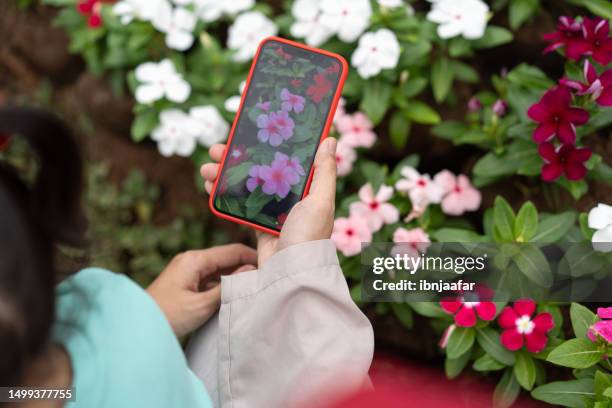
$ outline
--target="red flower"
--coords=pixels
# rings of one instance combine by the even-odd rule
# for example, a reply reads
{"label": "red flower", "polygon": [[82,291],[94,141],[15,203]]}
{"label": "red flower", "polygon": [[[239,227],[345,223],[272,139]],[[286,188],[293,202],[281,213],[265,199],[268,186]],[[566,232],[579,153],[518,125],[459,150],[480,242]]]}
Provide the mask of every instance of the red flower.
{"label": "red flower", "polygon": [[589,118],[588,112],[580,108],[570,107],[571,97],[570,90],[562,86],[553,88],[545,93],[539,102],[531,106],[528,111],[528,116],[534,121],[539,123],[539,125],[533,134],[533,139],[538,143],[544,142],[556,135],[563,144],[574,144],[576,137],[576,133],[575,126],[579,126],[585,124]]}
{"label": "red flower", "polygon": [[330,91],[332,87],[332,83],[327,79],[324,73],[320,73],[314,76],[315,85],[308,86],[307,93],[312,99],[316,103],[320,103],[324,96]]}
{"label": "red flower", "polygon": [[548,342],[547,333],[553,329],[554,323],[551,313],[543,313],[537,314],[532,320],[531,316],[535,313],[536,304],[533,300],[527,299],[515,301],[513,307],[507,306],[500,315],[498,321],[499,325],[504,329],[501,336],[501,342],[508,350],[515,351],[521,349],[525,343],[528,351],[533,353],[537,353],[543,350]]}
{"label": "red flower", "polygon": [[590,46],[584,35],[582,24],[569,17],[561,16],[557,25],[557,31],[543,35],[543,39],[552,43],[544,50],[545,54],[553,51],[562,47],[565,47],[565,54],[568,59],[577,60],[589,50]]}
{"label": "red flower", "polygon": [[588,46],[587,55],[591,55],[594,60],[604,66],[608,64],[612,61],[612,38],[609,37],[610,31],[609,21],[601,18],[597,17],[592,19],[588,18],[584,18],[583,25],[583,34]]}
{"label": "red flower", "polygon": [[[482,285],[476,288],[476,293],[467,293],[458,297],[454,300],[440,301],[440,305],[445,312],[454,315],[454,320],[457,326],[464,327],[471,327],[475,325],[477,321],[477,315],[481,320],[490,321],[495,317],[496,311],[496,306],[494,302],[489,301],[492,297],[492,290]],[[481,299],[488,299],[486,302]]]}
{"label": "red flower", "polygon": [[607,70],[599,77],[593,65],[587,60],[584,61],[584,73],[585,83],[583,83],[565,78],[560,80],[560,84],[570,88],[576,90],[578,95],[585,95],[590,94],[595,101],[601,106],[612,106],[612,69]]}
{"label": "red flower", "polygon": [[101,12],[102,3],[112,3],[116,0],[79,0],[76,6],[78,12],[83,15],[87,17],[87,23],[90,28],[99,28],[103,22]]}
{"label": "red flower", "polygon": [[585,148],[577,148],[572,145],[563,145],[557,149],[551,142],[547,142],[540,145],[538,149],[539,155],[544,159],[545,163],[542,168],[542,180],[550,182],[556,180],[564,173],[568,180],[579,180],[585,177],[587,170],[584,164],[591,156],[592,152]]}
{"label": "red flower", "polygon": [[302,86],[302,80],[298,79],[294,79],[290,81],[290,82],[293,87],[298,88]]}
{"label": "red flower", "polygon": [[292,59],[293,58],[292,55],[291,55],[283,50],[282,47],[278,47],[275,52],[278,56],[288,61]]}
{"label": "red flower", "polygon": [[228,165],[232,166],[240,163],[247,159],[249,156],[246,150],[246,146],[244,145],[239,145],[232,148],[228,155]]}
{"label": "red flower", "polygon": [[10,140],[10,135],[0,133],[0,151],[6,150],[8,147]]}

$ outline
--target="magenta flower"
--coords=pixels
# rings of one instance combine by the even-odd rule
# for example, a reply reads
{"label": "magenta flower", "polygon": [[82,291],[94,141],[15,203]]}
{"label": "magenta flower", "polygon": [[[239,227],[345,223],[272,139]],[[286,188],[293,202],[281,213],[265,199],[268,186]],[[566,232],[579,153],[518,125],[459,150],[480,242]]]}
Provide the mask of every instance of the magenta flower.
{"label": "magenta flower", "polygon": [[267,115],[265,114],[259,115],[257,119],[257,125],[260,129],[258,132],[258,139],[262,142],[266,143],[267,142],[272,146],[279,146],[282,142],[287,140],[293,136],[294,127],[295,125],[293,120],[289,117],[287,112],[283,111],[276,112],[272,112]]}
{"label": "magenta flower", "polygon": [[564,78],[560,80],[560,84],[576,91],[578,95],[591,95],[591,98],[601,106],[612,106],[612,69],[608,69],[599,77],[593,65],[587,60],[584,61],[584,75],[585,83],[579,82]]}
{"label": "magenta flower", "polygon": [[552,89],[546,92],[538,103],[532,105],[528,111],[528,116],[534,121],[540,123],[533,134],[534,141],[539,144],[544,142],[556,135],[563,144],[574,144],[576,137],[576,131],[575,127],[585,124],[589,118],[588,112],[580,108],[570,107],[571,97],[571,93],[566,87],[560,86]]}
{"label": "magenta flower", "polygon": [[557,31],[543,35],[543,39],[552,43],[544,50],[544,54],[549,53],[560,48],[565,47],[565,54],[568,59],[576,61],[580,59],[590,48],[589,44],[585,37],[582,24],[569,17],[561,16],[557,25]]}
{"label": "magenta flower", "polygon": [[280,152],[276,152],[272,166],[276,164],[287,167],[291,169],[296,172],[300,176],[304,176],[305,174],[304,168],[302,166],[298,157],[294,156],[290,157]]}
{"label": "magenta flower", "polygon": [[507,112],[508,106],[507,102],[501,99],[499,99],[493,104],[492,109],[493,113],[499,117],[501,117],[505,116]]}
{"label": "magenta flower", "polygon": [[269,111],[271,104],[270,100],[265,102],[260,102],[256,104],[256,107],[264,111]]}
{"label": "magenta flower", "polygon": [[583,25],[583,33],[585,40],[588,45],[588,48],[585,54],[590,56],[601,65],[605,66],[612,62],[612,38],[609,37],[610,31],[609,21],[599,17],[594,18],[584,18]]}
{"label": "magenta flower", "polygon": [[467,211],[475,211],[480,207],[481,201],[481,194],[471,183],[467,176],[463,175],[456,176],[448,170],[443,170],[434,177],[434,183],[443,190],[443,197],[441,201],[441,207],[443,212],[450,215],[461,215]]}
{"label": "magenta flower", "polygon": [[491,301],[493,294],[489,288],[483,285],[478,285],[474,293],[469,293],[461,294],[457,299],[440,301],[440,306],[446,313],[454,315],[454,320],[456,325],[462,327],[473,327],[477,322],[477,318],[486,321],[490,321],[494,319],[497,310],[495,303]]}
{"label": "magenta flower", "polygon": [[591,157],[592,152],[585,148],[577,148],[572,145],[562,145],[557,150],[551,142],[542,143],[538,148],[538,152],[545,162],[542,168],[542,179],[549,182],[554,181],[564,174],[568,180],[580,180],[585,177],[587,170],[584,164]]}
{"label": "magenta flower", "polygon": [[587,334],[590,340],[594,342],[597,341],[597,337],[601,337],[603,339],[608,343],[612,343],[612,307],[608,307],[606,308],[598,308],[597,312],[598,316],[601,320],[592,325],[589,329]]}
{"label": "magenta flower", "polygon": [[253,192],[259,186],[263,185],[264,181],[260,175],[260,170],[262,166],[258,165],[253,165],[249,170],[248,174],[249,178],[247,179],[246,186],[249,192]]}
{"label": "magenta flower", "polygon": [[291,168],[278,161],[274,161],[270,166],[261,166],[259,170],[259,175],[263,181],[262,190],[265,194],[272,195],[277,195],[280,199],[284,198],[289,194],[291,187],[300,182],[300,176]]}
{"label": "magenta flower", "polygon": [[532,319],[534,313],[536,308],[536,304],[533,300],[527,299],[514,301],[513,307],[507,306],[501,313],[498,320],[499,325],[504,329],[501,336],[501,342],[508,350],[515,351],[521,349],[525,343],[528,351],[534,353],[538,353],[544,349],[548,340],[547,333],[551,331],[554,327],[554,322],[551,314],[546,312],[538,314]]}
{"label": "magenta flower", "polygon": [[481,102],[476,96],[470,98],[467,105],[470,112],[477,112],[481,110],[483,106]]}
{"label": "magenta flower", "polygon": [[293,94],[286,88],[283,88],[280,95],[282,102],[281,107],[283,111],[290,112],[293,110],[295,113],[299,113],[303,111],[305,103],[305,98],[299,95]]}

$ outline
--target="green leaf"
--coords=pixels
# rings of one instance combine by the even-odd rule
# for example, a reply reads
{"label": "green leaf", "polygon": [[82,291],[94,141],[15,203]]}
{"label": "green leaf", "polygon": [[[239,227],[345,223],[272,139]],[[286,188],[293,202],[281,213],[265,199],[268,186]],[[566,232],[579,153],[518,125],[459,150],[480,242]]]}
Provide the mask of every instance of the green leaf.
{"label": "green leaf", "polygon": [[400,90],[403,96],[407,99],[413,98],[419,94],[424,90],[427,85],[427,79],[423,77],[414,77],[416,78],[411,78],[407,80],[407,81],[400,85]]}
{"label": "green leaf", "polygon": [[451,71],[449,61],[447,58],[442,57],[435,60],[431,68],[431,78],[432,88],[435,100],[439,103],[443,102],[448,95],[452,86],[454,75],[453,71]]}
{"label": "green leaf", "polygon": [[147,110],[137,115],[133,121],[131,129],[132,139],[137,142],[141,141],[153,131],[158,124],[158,117],[157,112],[153,109],[147,109]]}
{"label": "green leaf", "polygon": [[360,109],[365,112],[374,124],[378,124],[383,118],[389,106],[391,93],[392,88],[390,84],[380,79],[375,79],[365,82],[364,87],[363,98],[360,105]]}
{"label": "green leaf", "polygon": [[436,230],[433,234],[434,239],[439,242],[489,242],[489,239],[486,237],[469,230],[454,228],[443,228]]}
{"label": "green leaf", "polygon": [[507,366],[492,358],[489,354],[484,354],[475,361],[472,367],[475,371],[486,372],[500,370]]}
{"label": "green leaf", "polygon": [[563,366],[573,368],[587,368],[596,364],[599,362],[604,354],[604,351],[598,349],[598,346],[594,343],[586,339],[577,338],[566,341],[551,351],[547,358],[547,361]]}
{"label": "green leaf", "polygon": [[520,386],[515,377],[511,369],[507,369],[494,390],[493,399],[493,406],[496,408],[506,408],[511,406],[519,395],[520,390]]}
{"label": "green leaf", "polygon": [[536,376],[536,370],[534,362],[531,356],[524,351],[516,352],[516,362],[514,366],[514,374],[517,380],[521,386],[527,390],[531,390],[535,382]]}
{"label": "green leaf", "polygon": [[592,325],[597,321],[597,317],[595,313],[594,313],[586,307],[577,303],[572,303],[570,309],[570,316],[573,330],[576,337],[577,338],[583,339],[587,338],[587,334],[590,327]]}
{"label": "green leaf", "polygon": [[493,329],[488,327],[477,329],[477,341],[481,348],[497,361],[506,365],[515,365],[515,355],[504,347],[502,346],[499,333]]}
{"label": "green leaf", "polygon": [[458,358],[469,351],[472,347],[474,343],[475,337],[475,332],[473,328],[456,327],[448,339],[448,343],[446,349],[447,356],[452,359]]}
{"label": "green leaf", "polygon": [[581,380],[563,381],[552,382],[535,388],[531,393],[532,397],[550,404],[556,405],[560,405],[573,408],[586,408],[587,404],[586,400],[595,397],[593,379],[579,379]]}
{"label": "green leaf", "polygon": [[391,308],[396,316],[405,327],[409,329],[413,327],[413,315],[412,310],[408,304],[402,303],[391,303]]}
{"label": "green leaf", "polygon": [[469,361],[471,357],[471,353],[465,353],[456,359],[452,359],[447,356],[445,360],[445,364],[444,365],[446,376],[450,379],[456,378],[463,370]]}
{"label": "green leaf", "polygon": [[612,19],[612,4],[607,0],[568,0],[568,2],[581,6],[586,7],[589,11],[602,17],[609,20]]}
{"label": "green leaf", "polygon": [[433,127],[431,131],[434,135],[444,139],[451,140],[451,141],[459,138],[467,131],[467,127],[464,123],[456,121],[446,121]]}
{"label": "green leaf", "polygon": [[495,47],[512,41],[513,37],[512,33],[508,30],[504,28],[497,26],[489,25],[486,29],[485,33],[483,37],[477,40],[473,41],[473,46],[478,49]]}
{"label": "green leaf", "polygon": [[271,201],[274,197],[270,195],[263,193],[259,188],[250,194],[245,204],[247,208],[246,214],[247,218],[253,218],[260,213],[263,207]]}
{"label": "green leaf", "polygon": [[410,305],[414,309],[416,313],[422,316],[435,318],[448,316],[440,307],[437,302],[411,302]]}
{"label": "green leaf", "polygon": [[420,101],[413,100],[409,102],[404,111],[407,117],[416,123],[430,125],[434,124],[438,124],[441,120],[439,114],[432,108],[426,104]]}
{"label": "green leaf", "polygon": [[597,370],[594,376],[594,391],[598,397],[602,397],[604,393],[607,388],[612,386],[612,374],[605,374],[604,372]]}
{"label": "green leaf", "polygon": [[480,79],[478,71],[472,67],[472,66],[457,60],[451,60],[450,63],[450,68],[454,74],[456,78],[464,82],[473,83],[477,83]]}
{"label": "green leaf", "polygon": [[538,227],[538,215],[536,207],[531,201],[527,201],[520,209],[516,217],[514,228],[514,237],[517,242],[529,242],[536,232]]}
{"label": "green leaf", "polygon": [[536,234],[531,238],[530,242],[553,243],[558,241],[564,237],[572,227],[575,224],[576,216],[574,212],[569,211],[563,213],[551,215],[544,218],[539,222],[538,228]]}
{"label": "green leaf", "polygon": [[509,8],[509,18],[510,26],[514,31],[518,28],[527,20],[537,12],[539,4],[539,0],[511,0]]}
{"label": "green leaf", "polygon": [[359,164],[359,169],[364,179],[372,185],[374,191],[378,191],[378,188],[385,182],[386,174],[385,170],[382,165],[372,161],[364,160]]}
{"label": "green leaf", "polygon": [[403,149],[406,145],[410,132],[411,125],[410,122],[404,114],[400,111],[395,111],[391,117],[389,124],[389,132],[392,145],[399,150]]}
{"label": "green leaf", "polygon": [[238,165],[228,168],[226,172],[228,186],[233,186],[242,182],[247,178],[249,171],[253,164],[252,162],[243,162]]}
{"label": "green leaf", "polygon": [[476,163],[473,170],[474,175],[484,177],[491,177],[504,176],[516,173],[524,163],[529,162],[538,158],[537,148],[535,144],[529,141],[521,140],[515,140],[502,155],[493,152],[489,152]]}
{"label": "green leaf", "polygon": [[514,237],[515,216],[514,212],[506,200],[500,196],[496,196],[494,203],[494,232],[502,242],[512,242]]}
{"label": "green leaf", "polygon": [[604,391],[603,396],[607,398],[608,398],[612,399],[612,387],[609,387],[605,390]]}
{"label": "green leaf", "polygon": [[545,288],[549,288],[552,286],[554,279],[549,263],[542,251],[536,245],[522,245],[517,247],[518,251],[512,258],[521,273],[526,276],[529,280],[538,285]]}

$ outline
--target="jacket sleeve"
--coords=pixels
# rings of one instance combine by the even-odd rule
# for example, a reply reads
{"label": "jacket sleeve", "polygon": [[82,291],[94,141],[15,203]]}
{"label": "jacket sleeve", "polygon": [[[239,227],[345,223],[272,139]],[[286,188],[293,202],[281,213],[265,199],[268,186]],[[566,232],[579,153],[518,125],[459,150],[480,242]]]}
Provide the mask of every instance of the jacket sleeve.
{"label": "jacket sleeve", "polygon": [[[334,246],[330,240],[319,240],[289,247],[274,255],[261,269],[222,278],[222,301],[218,320],[195,335],[188,349],[188,355],[192,369],[202,378],[219,406],[236,408],[255,407],[319,406],[325,402],[327,390],[337,395],[354,391],[369,384],[368,372],[372,358],[374,344],[372,328],[368,320],[351,299],[348,287],[340,267]],[[210,371],[211,358],[216,355],[216,379]]]}

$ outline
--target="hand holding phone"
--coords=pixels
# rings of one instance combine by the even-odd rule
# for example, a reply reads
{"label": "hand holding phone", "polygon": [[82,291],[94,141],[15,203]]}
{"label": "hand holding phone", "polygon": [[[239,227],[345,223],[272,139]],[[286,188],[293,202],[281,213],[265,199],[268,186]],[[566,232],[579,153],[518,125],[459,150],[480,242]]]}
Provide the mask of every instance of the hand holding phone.
{"label": "hand holding phone", "polygon": [[[336,142],[335,138],[328,138],[321,143],[314,161],[314,171],[310,191],[308,195],[291,209],[279,237],[273,235],[261,233],[258,234],[258,265],[263,265],[267,259],[277,252],[289,246],[311,241],[329,238],[333,229],[336,187],[336,162],[335,158]],[[200,170],[202,176],[206,182],[206,190],[211,194],[213,187],[213,182],[217,177],[221,166],[216,163],[207,163],[202,166]],[[210,148],[210,155],[213,161],[220,162],[226,145],[215,145]]]}
{"label": "hand holding phone", "polygon": [[247,79],[247,84],[221,162],[220,170],[211,193],[210,206],[213,213],[222,218],[250,226],[261,231],[277,236],[286,223],[292,208],[304,198],[308,192],[313,175],[313,161],[320,142],[327,136],[347,72],[346,60],[337,55],[271,36],[261,43]]}

